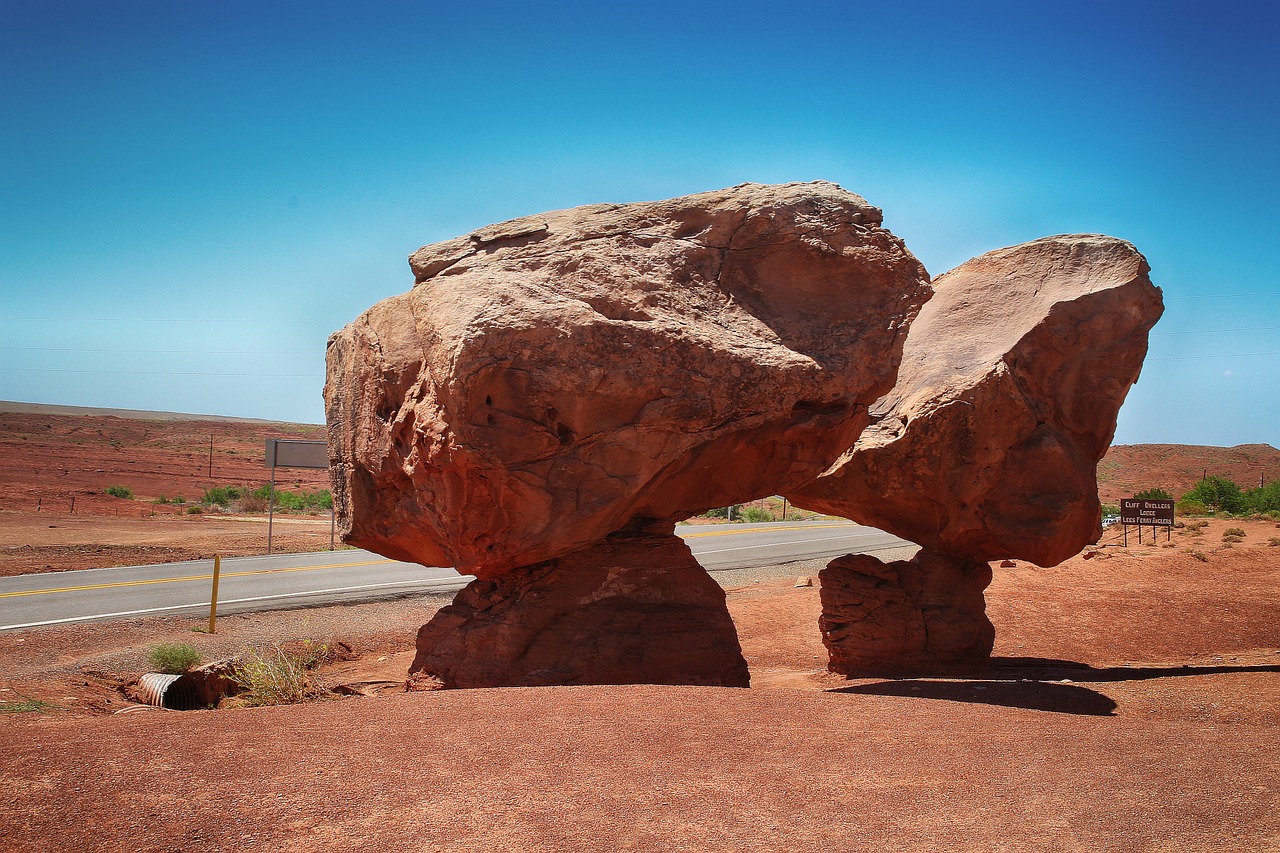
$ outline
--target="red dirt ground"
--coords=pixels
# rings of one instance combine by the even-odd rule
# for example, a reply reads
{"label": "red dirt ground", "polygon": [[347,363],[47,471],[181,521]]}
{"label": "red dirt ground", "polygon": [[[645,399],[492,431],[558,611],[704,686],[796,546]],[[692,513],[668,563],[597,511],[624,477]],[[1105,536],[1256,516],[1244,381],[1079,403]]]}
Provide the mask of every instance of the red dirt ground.
{"label": "red dirt ground", "polygon": [[103,715],[126,705],[111,689],[115,675],[134,673],[151,642],[185,638],[212,655],[269,638],[345,638],[363,657],[329,666],[325,684],[395,677],[404,670],[414,629],[442,602],[432,599],[232,617],[215,637],[190,633],[191,620],[160,619],[0,635],[5,672],[0,695],[31,696],[62,704],[67,710],[0,716],[0,820],[8,844],[22,850],[821,850],[1194,851],[1280,850],[1280,623],[1280,548],[1269,544],[1280,528],[1246,522],[1244,542],[1223,548],[1224,522],[1212,522],[1200,534],[1178,531],[1170,543],[1101,547],[1050,570],[1024,564],[998,569],[987,597],[998,638],[992,667],[962,675],[919,679],[840,679],[827,673],[817,631],[818,591],[783,578],[730,591],[729,602],[754,677],[752,690],[644,686],[442,691],[348,698],[299,706],[184,713],[148,710]]}
{"label": "red dirt ground", "polygon": [[[777,850],[1171,851],[1280,850],[1280,546],[1273,523],[1212,521],[1198,532],[1184,527],[1167,541],[1119,546],[1120,530],[1063,566],[998,568],[987,598],[998,639],[990,668],[923,679],[842,679],[828,673],[817,629],[818,591],[785,577],[730,591],[729,604],[753,675],[752,690],[644,686],[400,692],[416,629],[445,601],[431,597],[223,617],[216,636],[191,632],[201,621],[175,617],[0,633],[0,849],[29,850]],[[157,495],[196,497],[210,485],[259,485],[265,437],[322,438],[322,428],[24,412],[0,415],[0,574],[261,552],[266,538],[261,520],[165,515],[178,507],[146,503]],[[355,685],[379,694],[284,707],[178,713],[132,706],[118,688],[142,672],[152,643],[190,641],[210,660],[255,644],[301,638],[342,641],[353,651],[320,672],[321,686]],[[1114,448],[1102,465],[1104,501],[1157,485],[1179,493],[1206,468],[1253,486],[1252,465],[1280,477],[1265,444],[1236,448]],[[277,527],[278,542],[293,551],[329,546],[326,520],[296,517]],[[143,499],[121,502],[100,492],[124,484]],[[302,488],[325,487],[323,472],[298,471]],[[1217,462],[1220,452],[1244,455],[1239,470]],[[208,433],[215,434],[214,477],[208,478]],[[1227,526],[1245,529],[1243,542],[1223,542]]]}

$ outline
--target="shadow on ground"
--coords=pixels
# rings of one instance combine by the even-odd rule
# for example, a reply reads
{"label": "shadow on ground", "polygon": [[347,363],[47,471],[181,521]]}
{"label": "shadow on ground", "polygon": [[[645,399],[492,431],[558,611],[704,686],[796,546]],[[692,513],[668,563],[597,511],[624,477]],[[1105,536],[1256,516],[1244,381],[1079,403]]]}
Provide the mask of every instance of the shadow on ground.
{"label": "shadow on ground", "polygon": [[[1116,703],[1108,697],[1077,683],[1107,683],[1176,677],[1199,676],[1229,673],[1280,672],[1280,665],[1136,667],[1127,666],[1094,668],[1079,662],[1041,658],[994,658],[980,666],[929,673],[914,673],[912,677],[833,689],[827,692],[868,695],[898,696],[966,702],[1088,716],[1115,716]],[[949,680],[918,680],[923,677]]]}

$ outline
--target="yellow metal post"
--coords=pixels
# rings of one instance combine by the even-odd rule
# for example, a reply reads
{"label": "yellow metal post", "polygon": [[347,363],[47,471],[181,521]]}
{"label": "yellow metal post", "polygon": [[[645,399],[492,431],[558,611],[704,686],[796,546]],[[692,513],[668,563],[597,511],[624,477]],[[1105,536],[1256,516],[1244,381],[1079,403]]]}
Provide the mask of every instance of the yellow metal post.
{"label": "yellow metal post", "polygon": [[211,602],[209,618],[209,634],[216,633],[216,614],[220,569],[220,555],[215,554],[212,587]]}

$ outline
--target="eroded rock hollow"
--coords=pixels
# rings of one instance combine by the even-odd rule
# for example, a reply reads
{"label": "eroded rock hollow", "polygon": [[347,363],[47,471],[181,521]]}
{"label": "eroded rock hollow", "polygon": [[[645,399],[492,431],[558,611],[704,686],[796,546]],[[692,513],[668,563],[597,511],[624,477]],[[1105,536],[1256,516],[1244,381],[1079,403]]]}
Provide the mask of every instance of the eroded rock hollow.
{"label": "eroded rock hollow", "polygon": [[[986,255],[937,280],[937,296],[924,269],[864,199],[827,182],[770,186],[752,184],[662,202],[591,206],[504,222],[413,253],[414,289],[376,305],[330,339],[325,393],[334,494],[344,541],[399,559],[456,567],[479,578],[420,632],[415,669],[453,685],[656,682],[743,685],[747,675],[722,595],[671,531],[672,523],[697,512],[770,494],[884,528],[927,546],[937,559],[966,567],[963,613],[973,615],[977,562],[1008,556],[1054,563],[1086,544],[1099,531],[1094,469],[1114,430],[1116,411],[1137,374],[1161,302],[1142,258],[1128,243],[1103,237],[1056,237]],[[921,593],[905,581],[900,611],[924,626],[953,575],[929,569]],[[882,643],[844,632],[888,661],[944,654],[942,644]],[[829,644],[834,668],[868,659]],[[845,600],[840,624],[881,622],[851,617]],[[983,655],[978,639],[950,644]]]}

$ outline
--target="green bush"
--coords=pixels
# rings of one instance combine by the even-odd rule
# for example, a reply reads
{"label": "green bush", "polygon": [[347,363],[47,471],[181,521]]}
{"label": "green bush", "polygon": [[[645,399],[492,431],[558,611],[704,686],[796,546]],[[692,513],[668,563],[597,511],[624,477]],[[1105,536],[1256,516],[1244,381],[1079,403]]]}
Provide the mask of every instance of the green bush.
{"label": "green bush", "polygon": [[717,518],[724,519],[730,517],[730,510],[732,510],[731,514],[734,520],[740,520],[742,507],[739,505],[734,505],[730,507],[715,508],[707,511],[703,514],[709,518]]}
{"label": "green bush", "polygon": [[[274,493],[276,508],[285,511],[298,511],[328,509],[332,509],[332,497],[329,490],[319,490],[312,492],[304,490],[299,493],[284,491],[277,488]],[[268,483],[253,491],[251,496],[265,502],[270,502],[272,494],[272,488]]]}
{"label": "green bush", "polygon": [[185,504],[186,500],[184,496],[179,495],[173,498],[171,502],[175,504]]}
{"label": "green bush", "polygon": [[1202,516],[1210,514],[1209,508],[1202,502],[1198,500],[1193,500],[1185,497],[1176,503],[1175,508],[1178,515],[1185,516]]}
{"label": "green bush", "polygon": [[1230,480],[1212,475],[1201,481],[1190,491],[1182,496],[1181,501],[1196,501],[1213,510],[1230,513],[1238,513],[1245,509],[1244,496],[1239,486]]}
{"label": "green bush", "polygon": [[278,644],[268,648],[258,648],[246,650],[232,667],[231,676],[246,692],[243,698],[246,704],[256,706],[300,703],[318,692],[311,671],[326,659],[329,651],[327,646],[306,641],[298,648],[286,648]]}
{"label": "green bush", "polygon": [[1103,517],[1115,516],[1117,517],[1121,515],[1121,508],[1117,505],[1105,504],[1101,504],[1101,513]]}
{"label": "green bush", "polygon": [[1262,487],[1251,489],[1244,493],[1243,500],[1246,510],[1251,512],[1260,514],[1275,513],[1280,514],[1280,480],[1273,480],[1272,482]]}
{"label": "green bush", "polygon": [[202,507],[197,505],[192,506],[187,508],[186,513],[189,515],[196,515],[204,513]]}
{"label": "green bush", "polygon": [[742,520],[749,523],[768,522],[774,520],[773,516],[768,511],[757,506],[752,505],[744,508],[742,512]]}
{"label": "green bush", "polygon": [[245,495],[245,489],[235,486],[227,486],[225,487],[212,487],[205,490],[201,500],[202,504],[211,506],[216,505],[225,507],[233,501]]}
{"label": "green bush", "polygon": [[133,495],[132,491],[126,487],[118,485],[113,485],[107,487],[104,491],[108,495],[123,499],[132,499]]}
{"label": "green bush", "polygon": [[201,653],[192,645],[181,643],[163,643],[153,646],[150,650],[148,655],[149,663],[153,671],[174,674],[186,673],[201,661]]}
{"label": "green bush", "polygon": [[1152,488],[1137,493],[1133,495],[1133,499],[1142,500],[1160,500],[1173,501],[1173,496],[1168,492],[1159,488]]}

